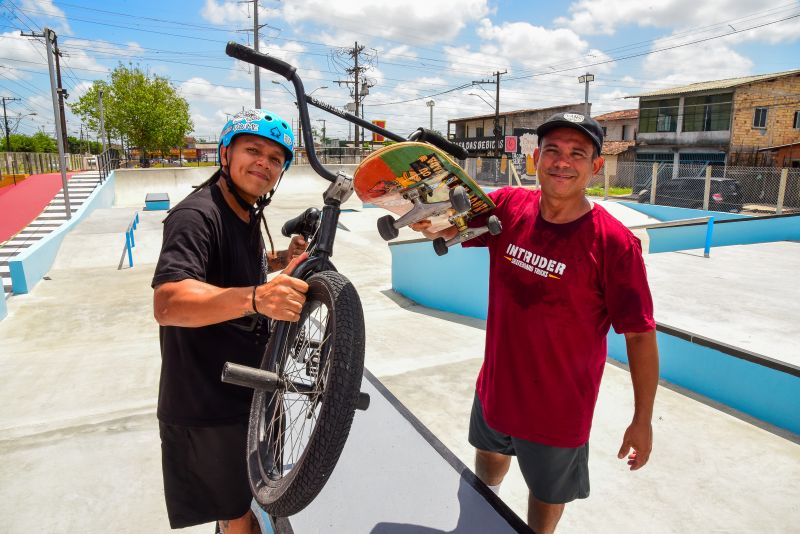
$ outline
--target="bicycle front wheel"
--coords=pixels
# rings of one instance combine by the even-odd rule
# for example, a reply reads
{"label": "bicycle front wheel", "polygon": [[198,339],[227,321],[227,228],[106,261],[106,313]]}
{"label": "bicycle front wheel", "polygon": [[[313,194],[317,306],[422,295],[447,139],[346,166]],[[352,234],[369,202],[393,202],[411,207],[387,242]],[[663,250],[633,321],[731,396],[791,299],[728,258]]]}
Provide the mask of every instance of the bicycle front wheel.
{"label": "bicycle front wheel", "polygon": [[329,478],[341,454],[352,423],[362,379],[365,341],[363,312],[357,291],[344,276],[334,271],[325,271],[311,276],[307,281],[309,288],[299,321],[282,330],[278,329],[269,344],[261,368],[277,373],[282,385],[273,393],[256,390],[253,397],[248,434],[248,471],[252,492],[260,506],[273,516],[286,517],[298,513],[315,498]]}

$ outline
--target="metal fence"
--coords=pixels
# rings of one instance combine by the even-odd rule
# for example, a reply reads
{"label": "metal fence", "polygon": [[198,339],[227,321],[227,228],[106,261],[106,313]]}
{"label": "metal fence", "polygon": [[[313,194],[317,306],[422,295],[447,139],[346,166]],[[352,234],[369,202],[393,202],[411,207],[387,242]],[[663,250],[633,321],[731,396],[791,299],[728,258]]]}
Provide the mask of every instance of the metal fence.
{"label": "metal fence", "polygon": [[[59,172],[58,153],[11,152],[0,152],[0,174],[4,175],[17,174],[42,174],[46,173]],[[74,154],[66,154],[67,164],[68,170],[82,170],[85,165],[83,156]]]}
{"label": "metal fence", "polygon": [[673,206],[736,212],[740,211],[760,213],[781,213],[785,211],[800,211],[800,168],[716,166],[643,162],[618,163],[616,177],[633,184],[632,193],[639,202]]}

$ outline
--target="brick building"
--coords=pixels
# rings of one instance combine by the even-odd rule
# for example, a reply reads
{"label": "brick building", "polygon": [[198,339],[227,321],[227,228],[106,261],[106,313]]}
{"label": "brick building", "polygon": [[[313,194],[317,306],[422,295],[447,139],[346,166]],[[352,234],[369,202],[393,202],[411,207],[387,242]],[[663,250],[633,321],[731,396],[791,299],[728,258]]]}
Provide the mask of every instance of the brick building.
{"label": "brick building", "polygon": [[639,98],[639,117],[636,150],[636,161],[662,162],[680,164],[743,165],[800,166],[800,69],[784,72],[697,83],[638,95],[629,98]]}

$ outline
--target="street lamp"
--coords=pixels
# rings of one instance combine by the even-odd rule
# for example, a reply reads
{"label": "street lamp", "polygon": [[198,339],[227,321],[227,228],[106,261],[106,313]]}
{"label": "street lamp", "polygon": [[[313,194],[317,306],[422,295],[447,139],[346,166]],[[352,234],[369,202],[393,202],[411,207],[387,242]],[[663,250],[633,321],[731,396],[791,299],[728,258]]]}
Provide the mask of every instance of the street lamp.
{"label": "street lamp", "polygon": [[493,104],[489,102],[479,94],[474,92],[470,92],[466,94],[469,96],[475,96],[481,99],[482,100],[494,110],[496,108]]}
{"label": "street lamp", "polygon": [[312,90],[309,94],[308,92],[307,96],[311,96],[312,94],[318,90],[322,89],[326,89],[329,87],[327,86],[322,86]]}
{"label": "street lamp", "polygon": [[589,106],[588,102],[589,92],[589,83],[595,80],[594,74],[587,73],[583,75],[578,78],[579,83],[585,83],[585,97],[584,114],[589,117]]}
{"label": "street lamp", "polygon": [[430,99],[426,101],[426,105],[430,108],[430,122],[429,129],[433,131],[433,109],[435,105],[435,101],[432,99]]}

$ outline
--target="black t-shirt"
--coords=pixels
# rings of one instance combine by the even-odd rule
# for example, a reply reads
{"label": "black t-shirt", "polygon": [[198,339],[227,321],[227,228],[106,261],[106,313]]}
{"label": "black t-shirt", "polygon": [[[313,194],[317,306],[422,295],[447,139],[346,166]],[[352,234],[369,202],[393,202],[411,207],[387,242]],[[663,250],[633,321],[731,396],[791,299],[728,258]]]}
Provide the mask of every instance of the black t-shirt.
{"label": "black t-shirt", "polygon": [[[228,361],[253,366],[259,365],[266,342],[266,319],[252,316],[198,328],[160,326],[162,362],[157,413],[159,420],[171,424],[190,426],[216,426],[247,419],[252,397],[252,389],[222,383],[220,378],[224,363]],[[239,218],[227,204],[218,186],[214,184],[191,194],[173,208],[164,222],[163,244],[152,282],[154,288],[163,283],[191,279],[202,281],[218,287],[245,287],[263,283],[266,279],[267,266],[263,242],[259,231],[254,244],[250,226]]]}

